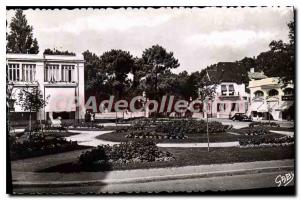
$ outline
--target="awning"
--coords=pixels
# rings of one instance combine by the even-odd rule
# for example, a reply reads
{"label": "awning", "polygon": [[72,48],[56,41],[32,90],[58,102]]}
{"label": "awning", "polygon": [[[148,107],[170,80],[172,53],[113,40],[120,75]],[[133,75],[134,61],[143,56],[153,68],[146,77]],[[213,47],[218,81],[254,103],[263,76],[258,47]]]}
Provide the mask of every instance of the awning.
{"label": "awning", "polygon": [[45,111],[48,112],[65,112],[76,111],[75,98],[75,88],[45,88],[45,96],[46,98],[49,96],[47,105],[45,107]]}
{"label": "awning", "polygon": [[264,112],[268,112],[267,105],[265,102],[261,101],[256,101],[258,102],[252,102],[251,107],[251,111]]}
{"label": "awning", "polygon": [[294,103],[293,101],[286,101],[284,102],[276,109],[277,111],[281,111],[289,109]]}

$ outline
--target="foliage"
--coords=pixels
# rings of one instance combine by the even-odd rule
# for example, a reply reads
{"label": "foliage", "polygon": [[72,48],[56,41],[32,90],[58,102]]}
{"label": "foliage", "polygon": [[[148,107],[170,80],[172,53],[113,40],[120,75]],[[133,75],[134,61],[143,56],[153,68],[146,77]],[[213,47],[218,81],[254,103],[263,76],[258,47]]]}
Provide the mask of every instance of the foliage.
{"label": "foliage", "polygon": [[258,137],[244,138],[239,140],[241,146],[262,145],[274,145],[281,144],[279,145],[288,144],[294,143],[294,137],[287,136],[279,137],[281,138],[272,137],[256,136]]}
{"label": "foliage", "polygon": [[45,101],[43,98],[43,96],[41,90],[39,89],[39,85],[32,87],[26,86],[26,87],[22,89],[18,95],[19,99],[18,100],[18,104],[25,110],[23,111],[37,112],[47,104],[47,100],[48,96]]}
{"label": "foliage", "polygon": [[158,92],[159,88],[160,80],[164,80],[163,79],[159,77],[164,75],[164,73],[168,72],[172,69],[179,67],[179,63],[177,59],[174,57],[173,52],[167,52],[166,49],[161,46],[157,45],[155,45],[145,50],[142,55],[142,59],[143,59],[145,64],[143,65],[145,66],[144,70],[146,74],[145,78],[145,89],[148,97],[152,99],[157,99],[158,97]]}
{"label": "foliage", "polygon": [[266,127],[262,126],[255,126],[253,127],[248,129],[246,133],[246,135],[256,136],[259,135],[264,135],[269,133],[269,131]]}
{"label": "foliage", "polygon": [[131,70],[134,64],[134,60],[131,54],[128,52],[120,50],[115,50],[113,49],[107,52],[106,52],[100,57],[101,61],[102,69],[103,67],[106,71],[108,76],[108,82],[107,84],[111,86],[113,94],[117,96],[117,98],[119,98],[123,97],[124,92],[127,90],[129,82],[128,78],[128,74]]}
{"label": "foliage", "polygon": [[58,50],[54,48],[53,50],[48,48],[46,49],[45,49],[43,54],[46,55],[69,55],[73,56],[77,55],[73,52],[69,52],[68,50],[64,51]]}
{"label": "foliage", "polygon": [[[183,138],[185,134],[206,134],[207,129],[207,125],[205,121],[203,120],[194,120],[188,119],[190,120],[174,120],[169,122],[165,122],[161,123],[156,127],[156,131],[159,132],[167,133],[169,137],[179,137]],[[227,126],[222,125],[222,123],[214,121],[212,122],[208,122],[208,129],[209,133],[214,133],[212,134],[225,132]]]}
{"label": "foliage", "polygon": [[274,122],[269,122],[271,123],[267,122],[251,122],[249,125],[249,127],[261,126],[270,127],[280,127],[280,125],[278,123]]}
{"label": "foliage", "polygon": [[40,133],[37,133],[33,135],[30,135],[24,140],[23,141],[19,139],[19,141],[17,138],[11,139],[10,147],[11,155],[12,160],[21,159],[25,158],[45,155],[49,154],[60,153],[65,151],[74,150],[79,148],[77,142],[67,141],[66,139],[62,138],[44,136],[44,135]]}
{"label": "foliage", "polygon": [[29,25],[28,25],[26,17],[21,9],[17,9],[14,17],[13,17],[9,26],[10,30],[9,34],[7,34],[7,38],[6,52],[9,53],[17,53],[32,54],[36,54],[39,52],[39,48],[38,43],[36,38],[33,38],[33,27]]}
{"label": "foliage", "polygon": [[111,163],[115,163],[119,164],[141,162],[167,161],[174,160],[173,156],[168,152],[164,152],[159,150],[155,143],[151,140],[143,140],[137,139],[139,140],[135,140],[119,144],[120,145],[114,145],[111,147],[108,145],[103,145],[82,154],[79,159],[79,163],[86,169],[101,169],[105,170],[109,167]]}

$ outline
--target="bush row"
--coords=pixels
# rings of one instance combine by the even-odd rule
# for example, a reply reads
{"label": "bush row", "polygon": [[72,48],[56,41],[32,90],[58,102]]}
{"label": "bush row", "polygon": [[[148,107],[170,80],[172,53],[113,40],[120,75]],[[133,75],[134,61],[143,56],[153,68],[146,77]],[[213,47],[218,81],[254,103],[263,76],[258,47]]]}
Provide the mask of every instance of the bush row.
{"label": "bush row", "polygon": [[255,145],[270,144],[279,144],[294,143],[294,137],[287,136],[279,137],[281,138],[277,138],[271,137],[273,138],[260,136],[258,137],[248,138],[240,139],[240,141],[239,141],[241,146]]}
{"label": "bush row", "polygon": [[270,127],[280,127],[280,125],[274,122],[269,122],[271,123],[267,122],[253,122],[249,124],[249,127],[261,126]]}

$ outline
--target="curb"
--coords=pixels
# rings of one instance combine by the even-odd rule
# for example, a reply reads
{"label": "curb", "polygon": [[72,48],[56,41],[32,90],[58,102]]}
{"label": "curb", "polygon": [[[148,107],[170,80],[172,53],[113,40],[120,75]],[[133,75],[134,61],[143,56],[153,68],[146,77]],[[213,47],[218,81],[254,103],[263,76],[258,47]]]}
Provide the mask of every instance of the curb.
{"label": "curb", "polygon": [[74,181],[51,181],[45,182],[47,181],[41,182],[13,182],[13,188],[36,187],[43,187],[47,188],[62,187],[86,186],[101,186],[111,184],[124,184],[143,183],[159,181],[176,180],[192,179],[199,178],[208,178],[224,176],[244,175],[249,174],[264,173],[273,172],[279,170],[293,171],[295,166],[281,166],[279,167],[267,167],[263,168],[245,169],[236,170],[220,171],[200,173],[186,174],[174,175],[158,176],[142,177],[136,178],[114,179],[108,180]]}

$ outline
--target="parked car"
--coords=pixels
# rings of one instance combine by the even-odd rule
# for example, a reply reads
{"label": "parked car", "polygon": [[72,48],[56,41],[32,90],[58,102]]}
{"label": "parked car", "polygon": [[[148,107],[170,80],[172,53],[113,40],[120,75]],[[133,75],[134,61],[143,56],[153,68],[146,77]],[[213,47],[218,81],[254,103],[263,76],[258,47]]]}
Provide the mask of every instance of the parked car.
{"label": "parked car", "polygon": [[233,115],[230,119],[234,121],[236,120],[241,121],[252,121],[252,117],[250,116],[249,118],[246,114],[242,113],[235,113],[234,116]]}

